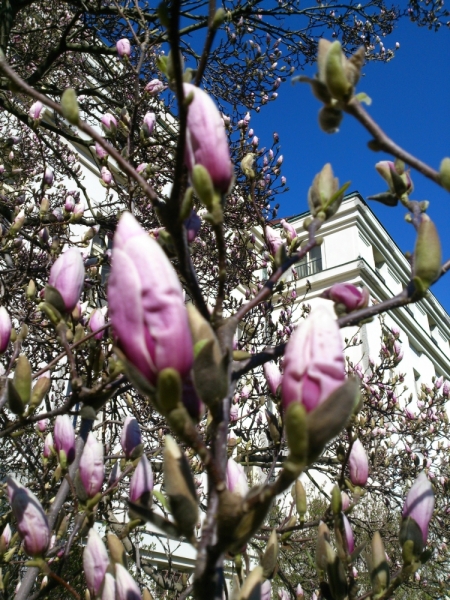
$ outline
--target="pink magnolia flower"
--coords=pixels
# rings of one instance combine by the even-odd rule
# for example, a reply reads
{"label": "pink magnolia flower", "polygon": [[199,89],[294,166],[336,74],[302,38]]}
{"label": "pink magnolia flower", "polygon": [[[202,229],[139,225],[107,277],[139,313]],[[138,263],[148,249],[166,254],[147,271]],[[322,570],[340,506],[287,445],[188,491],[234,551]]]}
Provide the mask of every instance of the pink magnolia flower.
{"label": "pink magnolia flower", "polygon": [[45,170],[43,180],[45,185],[49,187],[51,187],[53,183],[54,179],[54,175],[53,170],[49,167],[48,166]]}
{"label": "pink magnolia flower", "polygon": [[108,167],[104,166],[101,169],[101,178],[103,182],[107,185],[111,185],[112,181],[113,181],[112,174],[107,168]]}
{"label": "pink magnolia flower", "polygon": [[88,589],[92,597],[96,597],[100,590],[109,564],[109,558],[104,543],[94,528],[91,528],[88,535],[88,539],[83,554],[83,568]]}
{"label": "pink magnolia flower", "polygon": [[12,534],[10,525],[7,523],[0,537],[1,537],[0,547],[3,547],[3,549],[8,549],[11,540]]}
{"label": "pink magnolia flower", "polygon": [[129,57],[131,54],[131,48],[130,41],[126,38],[124,38],[117,41],[116,46],[117,51],[120,57],[125,57],[123,56]]}
{"label": "pink magnolia flower", "polygon": [[103,445],[97,441],[93,433],[91,431],[87,438],[85,446],[80,460],[79,469],[80,478],[88,498],[93,498],[96,494],[100,492],[104,479],[105,472],[103,458]]}
{"label": "pink magnolia flower", "polygon": [[25,550],[27,554],[33,557],[42,556],[47,549],[50,541],[50,531],[46,515],[41,505],[33,493],[16,481],[11,477],[7,477],[7,489],[9,501],[14,515],[16,519],[18,531],[23,541]]}
{"label": "pink magnolia flower", "polygon": [[127,416],[124,422],[121,435],[121,445],[127,459],[136,458],[133,454],[136,449],[142,442],[140,428],[137,420],[133,417]]}
{"label": "pink magnolia flower", "polygon": [[75,207],[75,200],[73,196],[71,195],[67,195],[65,201],[64,207],[65,211],[69,212],[73,212],[73,211]]}
{"label": "pink magnolia flower", "polygon": [[281,385],[282,377],[281,373],[278,367],[275,363],[271,362],[266,362],[263,366],[264,375],[270,391],[275,396],[280,385]]}
{"label": "pink magnolia flower", "polygon": [[145,114],[143,121],[143,128],[144,134],[146,137],[150,137],[153,132],[156,122],[156,116],[153,112],[149,112]]}
{"label": "pink magnolia flower", "polygon": [[110,317],[119,346],[127,358],[153,386],[156,382],[157,374],[164,368],[173,368],[184,378],[189,374],[193,361],[192,341],[181,286],[173,268],[159,244],[146,233],[130,213],[124,213],[120,219],[114,239],[115,243],[112,254],[112,265],[108,289],[108,296]]}
{"label": "pink magnolia flower", "polygon": [[285,230],[288,241],[290,243],[295,239],[297,238],[297,233],[294,227],[284,219],[281,219],[281,224],[284,229]]}
{"label": "pink magnolia flower", "polygon": [[296,592],[296,596],[297,600],[300,599],[304,598],[304,592],[302,587],[300,583],[297,585]]}
{"label": "pink magnolia flower", "polygon": [[359,288],[351,284],[345,283],[339,283],[324,291],[321,297],[331,300],[336,303],[344,305],[346,312],[350,312],[367,306],[369,302],[369,291],[365,288]]}
{"label": "pink magnolia flower", "polygon": [[54,428],[54,441],[58,456],[62,450],[66,456],[68,464],[71,464],[75,458],[75,434],[73,426],[69,416],[67,415],[60,415],[56,417]]}
{"label": "pink magnolia flower", "polygon": [[146,92],[152,96],[156,96],[157,95],[164,90],[165,86],[163,82],[158,79],[154,79],[152,80],[146,84],[145,89],[144,87],[145,91]]}
{"label": "pink magnolia flower", "polygon": [[103,159],[108,156],[108,154],[106,150],[97,142],[95,144],[95,152],[97,156],[99,159]]}
{"label": "pink magnolia flower", "polygon": [[279,232],[275,230],[269,226],[265,226],[265,234],[267,242],[269,246],[270,252],[273,257],[276,253],[279,247],[283,245],[283,241]]}
{"label": "pink magnolia flower", "polygon": [[342,510],[345,511],[349,508],[350,504],[350,499],[347,493],[343,491],[341,493]]}
{"label": "pink magnolia flower", "polygon": [[153,474],[151,465],[144,453],[140,459],[131,479],[130,484],[130,490],[129,497],[132,502],[137,502],[140,500],[146,502],[146,497],[153,491]]}
{"label": "pink magnolia flower", "polygon": [[53,438],[51,433],[49,432],[45,438],[44,443],[44,447],[43,454],[44,458],[49,458],[52,456],[54,449],[54,443]]}
{"label": "pink magnolia flower", "polygon": [[117,127],[117,121],[115,117],[111,114],[110,113],[106,113],[101,117],[101,122],[105,130],[108,131],[112,130],[114,131]]}
{"label": "pink magnolia flower", "polygon": [[271,600],[271,584],[270,580],[265,580],[261,585],[260,600]]}
{"label": "pink magnolia flower", "polygon": [[[97,308],[91,313],[89,321],[89,328],[91,331],[95,331],[99,329],[105,325],[105,318],[103,313],[101,309]],[[104,336],[105,330],[103,330],[94,335],[94,339],[101,340]]]}
{"label": "pink magnolia flower", "polygon": [[1,306],[0,309],[0,354],[3,354],[6,350],[9,344],[12,328],[12,324],[9,315],[5,307]]}
{"label": "pink magnolia flower", "polygon": [[347,547],[349,554],[352,554],[355,548],[355,542],[353,532],[349,521],[346,515],[342,515],[344,526],[344,531]]}
{"label": "pink magnolia flower", "polygon": [[237,463],[231,458],[229,458],[227,464],[226,472],[227,486],[230,491],[238,494],[243,497],[247,495],[249,488],[247,477],[244,469],[241,465]]}
{"label": "pink magnolia flower", "polygon": [[48,422],[48,420],[46,419],[42,419],[37,422],[37,429],[42,433],[46,430]]}
{"label": "pink magnolia flower", "polygon": [[215,189],[223,193],[228,193],[233,177],[233,168],[230,158],[229,147],[224,124],[221,116],[213,101],[206,92],[191,84],[185,82],[184,87],[185,96],[193,95],[193,99],[188,108],[186,140],[185,161],[190,172],[196,164],[202,165],[208,171]]}
{"label": "pink magnolia flower", "polygon": [[44,107],[42,103],[40,101],[36,101],[36,102],[32,104],[29,110],[29,114],[32,119],[37,120],[41,117],[41,114]]}
{"label": "pink magnolia flower", "polygon": [[340,331],[336,321],[330,311],[321,305],[312,310],[309,316],[294,332],[286,347],[284,362],[284,374],[281,386],[282,401],[285,410],[292,401],[301,402],[308,413],[321,404],[339,387],[343,384],[345,378],[343,346]]}
{"label": "pink magnolia flower", "polygon": [[102,593],[101,600],[116,600],[116,583],[114,578],[112,574],[106,573],[103,583]]}
{"label": "pink magnolia flower", "polygon": [[141,594],[138,586],[125,567],[118,563],[117,562],[115,566],[116,582],[116,586],[117,600],[141,600]]}
{"label": "pink magnolia flower", "polygon": [[83,288],[85,271],[83,262],[80,252],[75,248],[70,248],[58,258],[51,268],[48,283],[58,290],[63,300],[67,312],[70,313],[76,306]]}
{"label": "pink magnolia flower", "polygon": [[403,518],[411,517],[417,524],[422,532],[423,544],[425,545],[427,541],[429,523],[433,514],[435,498],[432,487],[424,471],[422,471],[415,481],[408,493],[403,507],[402,514]]}
{"label": "pink magnolia flower", "polygon": [[369,470],[368,458],[364,448],[360,440],[358,438],[353,444],[349,458],[349,465],[350,479],[354,486],[364,486],[367,482]]}

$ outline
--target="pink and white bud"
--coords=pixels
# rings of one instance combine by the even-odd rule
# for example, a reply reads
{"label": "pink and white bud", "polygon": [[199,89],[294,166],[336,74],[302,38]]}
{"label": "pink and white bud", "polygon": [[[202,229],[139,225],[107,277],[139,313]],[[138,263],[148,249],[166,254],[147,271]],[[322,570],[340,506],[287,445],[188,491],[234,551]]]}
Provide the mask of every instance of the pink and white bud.
{"label": "pink and white bud", "polygon": [[274,257],[279,247],[283,245],[283,241],[279,232],[275,230],[270,226],[266,226],[264,232],[265,230],[265,235],[269,248],[270,254]]}
{"label": "pink and white bud", "polygon": [[369,300],[370,298],[368,288],[360,288],[348,283],[339,283],[324,291],[321,296],[343,306],[346,312],[350,312],[368,306]]}
{"label": "pink and white bud", "polygon": [[76,219],[81,219],[84,213],[84,203],[81,201],[75,205],[73,212],[74,217],[78,218]]}
{"label": "pink and white bud", "polygon": [[272,362],[266,362],[263,366],[264,375],[268,386],[271,393],[276,396],[278,388],[281,384],[282,378],[281,372],[276,364]]}
{"label": "pink and white bud", "polygon": [[145,137],[149,137],[152,135],[156,122],[156,116],[153,112],[149,112],[145,114],[143,121],[143,130]]}
{"label": "pink and white bud", "polygon": [[146,496],[152,492],[154,483],[151,465],[144,453],[140,459],[138,465],[137,465],[130,482],[130,486],[129,497],[132,502],[146,501]]}
{"label": "pink and white bud", "polygon": [[101,117],[101,122],[103,127],[107,132],[112,131],[110,130],[115,131],[117,127],[117,121],[115,117],[111,114],[110,113],[106,113]]}
{"label": "pink and white bud", "polygon": [[286,347],[284,362],[284,374],[281,387],[282,401],[285,410],[291,402],[301,402],[308,413],[326,400],[333,392],[343,384],[345,377],[345,368],[342,339],[338,325],[331,312],[323,306],[319,306],[312,310],[309,316],[294,332]]}
{"label": "pink and white bud", "polygon": [[350,499],[347,493],[343,491],[341,493],[341,497],[342,511],[346,511],[350,506]]}
{"label": "pink and white bud", "polygon": [[127,570],[120,563],[116,563],[115,567],[116,581],[116,595],[117,600],[141,600],[141,594],[138,586]]}
{"label": "pink and white bud", "polygon": [[249,488],[247,477],[244,469],[241,465],[237,463],[231,458],[229,458],[227,463],[226,474],[227,486],[230,492],[235,493],[243,497],[247,495]]}
{"label": "pink and white bud", "polygon": [[83,261],[80,253],[78,249],[73,247],[68,249],[65,253],[58,258],[51,268],[48,283],[58,290],[63,300],[67,312],[70,313],[76,306],[83,288],[85,271]]}
{"label": "pink and white bud", "polygon": [[271,600],[271,581],[266,579],[261,585],[260,600]]}
{"label": "pink and white bud", "polygon": [[134,455],[135,450],[141,445],[142,441],[140,428],[137,420],[133,417],[127,416],[124,422],[121,434],[121,445],[125,455],[127,459],[136,458]]}
{"label": "pink and white bud", "polygon": [[79,469],[80,478],[88,498],[92,498],[101,491],[105,473],[104,466],[104,460],[103,445],[99,443],[91,431],[88,435],[84,449],[80,460]]}
{"label": "pink and white bud", "polygon": [[349,554],[352,554],[355,548],[355,542],[353,532],[349,521],[346,515],[342,515],[344,527],[344,531],[347,548]]}
{"label": "pink and white bud", "polygon": [[54,451],[54,443],[53,438],[51,433],[49,432],[45,438],[44,443],[43,457],[47,459],[51,457]]}
{"label": "pink and white bud", "polygon": [[56,417],[54,428],[54,441],[58,456],[63,451],[65,454],[68,464],[71,464],[75,458],[76,449],[75,446],[75,432],[70,417],[67,415],[60,415]]}
{"label": "pink and white bud", "polygon": [[94,528],[89,529],[88,539],[83,554],[83,568],[85,575],[87,587],[92,597],[97,597],[103,583],[109,563],[109,557],[105,546],[99,535]]}
{"label": "pink and white bud", "polygon": [[296,596],[297,600],[299,599],[303,599],[304,597],[304,592],[302,587],[300,583],[297,585],[296,592]]}
{"label": "pink and white bud", "polygon": [[114,464],[114,465],[110,473],[107,484],[108,488],[114,486],[118,481],[121,476],[122,471],[121,473],[120,461],[118,459]]}
{"label": "pink and white bud", "polygon": [[37,430],[41,432],[42,434],[46,429],[48,424],[48,420],[46,419],[42,419],[37,422]]}
{"label": "pink and white bud", "polygon": [[112,265],[108,289],[108,296],[110,316],[119,347],[128,359],[152,385],[155,385],[158,373],[164,368],[172,368],[179,372],[183,380],[189,373],[193,362],[192,342],[181,285],[173,268],[159,244],[145,233],[131,213],[123,213],[116,230],[112,255]]}
{"label": "pink and white bud", "polygon": [[32,119],[36,121],[40,119],[41,117],[44,106],[43,105],[40,101],[36,101],[36,102],[32,104],[29,110],[29,114]]}
{"label": "pink and white bud", "polygon": [[25,552],[29,555],[33,557],[43,556],[49,545],[50,539],[50,531],[46,515],[41,505],[33,493],[29,490],[10,477],[7,477],[7,489],[9,501],[15,518],[16,518],[18,531],[24,545]]}
{"label": "pink and white bud", "polygon": [[350,479],[353,485],[360,486],[364,486],[367,482],[369,471],[369,467],[367,455],[361,442],[358,438],[353,444],[349,458],[349,467]]}
{"label": "pink and white bud", "polygon": [[6,550],[8,549],[11,540],[12,534],[11,529],[9,523],[7,523],[1,535],[1,539],[0,546],[1,547]]}
{"label": "pink and white bud", "polygon": [[[89,321],[89,327],[92,332],[97,330],[101,328],[105,325],[105,318],[103,313],[101,309],[97,308],[91,314]],[[101,340],[104,336],[106,330],[102,330],[94,335],[94,339]]]}
{"label": "pink and white bud", "polygon": [[11,335],[12,328],[12,324],[8,313],[5,307],[1,306],[0,309],[0,354],[3,354],[6,350],[9,344]]}
{"label": "pink and white bud", "polygon": [[49,187],[51,187],[53,183],[54,179],[54,175],[53,170],[49,167],[48,166],[45,170],[43,180],[45,185]]}
{"label": "pink and white bud", "polygon": [[73,196],[71,195],[67,195],[65,201],[64,207],[65,211],[69,212],[73,212],[73,211],[75,207],[75,200]]}
{"label": "pink and white bud", "polygon": [[295,239],[297,238],[297,233],[295,229],[292,224],[288,223],[285,219],[281,219],[281,224],[286,233],[286,236],[289,243],[290,243]]}
{"label": "pink and white bud", "polygon": [[164,83],[160,80],[158,79],[154,79],[149,82],[146,85],[144,89],[145,91],[146,92],[152,96],[156,96],[157,95],[163,91],[165,87]]}
{"label": "pink and white bud", "polygon": [[233,168],[230,157],[229,147],[224,124],[220,114],[213,101],[208,94],[201,89],[186,82],[183,87],[185,96],[193,95],[193,99],[188,108],[186,139],[185,162],[190,173],[195,165],[201,165],[208,171],[215,189],[220,192],[227,193],[233,179]]}
{"label": "pink and white bud", "polygon": [[282,590],[278,590],[278,594],[279,600],[289,600],[291,599],[290,594],[284,589],[280,589]]}
{"label": "pink and white bud", "polygon": [[116,583],[114,578],[112,574],[106,573],[103,583],[102,593],[101,600],[116,600]]}
{"label": "pink and white bud", "polygon": [[97,142],[95,144],[95,152],[98,158],[101,160],[108,156],[108,154],[106,150]]}
{"label": "pink and white bud", "polygon": [[117,41],[116,46],[117,51],[120,57],[129,57],[131,54],[131,46],[130,41],[126,38],[124,38]]}
{"label": "pink and white bud", "polygon": [[417,524],[422,532],[423,544],[425,545],[427,541],[429,524],[433,514],[435,499],[432,486],[423,470],[415,481],[408,493],[403,507],[402,514],[403,518],[411,517]]}
{"label": "pink and white bud", "polygon": [[111,185],[113,180],[112,174],[111,173],[105,165],[101,169],[101,178],[103,182],[107,185]]}

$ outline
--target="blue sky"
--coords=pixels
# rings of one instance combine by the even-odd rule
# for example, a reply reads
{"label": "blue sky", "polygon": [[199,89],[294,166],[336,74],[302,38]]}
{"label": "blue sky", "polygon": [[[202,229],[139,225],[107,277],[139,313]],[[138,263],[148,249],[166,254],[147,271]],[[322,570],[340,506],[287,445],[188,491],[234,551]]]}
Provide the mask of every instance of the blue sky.
{"label": "blue sky", "polygon": [[[400,49],[388,64],[374,63],[367,64],[357,90],[366,92],[373,100],[368,110],[385,132],[399,144],[425,162],[438,169],[442,158],[450,155],[450,28],[443,28],[437,33],[421,28],[403,19],[392,35],[384,40],[385,46],[391,48],[399,41]],[[350,191],[358,190],[364,197],[387,190],[384,182],[374,169],[374,163],[391,157],[383,153],[375,153],[366,148],[370,135],[353,119],[345,115],[339,133],[332,135],[325,134],[318,128],[317,115],[320,105],[306,84],[293,85],[288,81],[279,88],[277,100],[263,107],[260,114],[252,113],[251,125],[260,139],[260,147],[271,145],[273,131],[279,132],[282,153],[284,157],[283,173],[287,178],[289,192],[280,197],[281,205],[278,216],[288,216],[307,210],[306,193],[314,176],[326,162],[330,162],[341,183],[351,180]],[[418,173],[412,172],[415,189],[412,199],[430,201],[429,215],[436,223],[441,237],[444,260],[450,259],[450,195]],[[404,221],[405,208],[388,208],[371,201],[370,206],[403,251],[413,250],[415,237],[414,229]],[[433,286],[433,293],[450,313],[450,275]],[[307,67],[304,73],[312,77],[316,67]]]}

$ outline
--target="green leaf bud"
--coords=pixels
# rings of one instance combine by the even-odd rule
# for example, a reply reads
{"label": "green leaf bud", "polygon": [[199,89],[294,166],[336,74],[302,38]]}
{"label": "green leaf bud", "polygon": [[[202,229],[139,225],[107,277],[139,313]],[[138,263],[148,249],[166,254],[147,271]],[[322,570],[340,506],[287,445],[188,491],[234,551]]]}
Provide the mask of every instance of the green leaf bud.
{"label": "green leaf bud", "polygon": [[441,185],[448,191],[450,191],[450,158],[446,157],[441,161],[440,168],[439,176]]}
{"label": "green leaf bud", "polygon": [[318,536],[317,540],[316,549],[315,560],[318,571],[326,571],[328,562],[327,555],[327,549],[326,545],[330,538],[330,532],[328,526],[322,521],[320,521],[318,529]]}
{"label": "green leaf bud", "polygon": [[331,503],[331,507],[334,514],[334,515],[338,515],[341,513],[342,509],[342,501],[341,492],[338,486],[336,484],[333,488],[332,492]]}
{"label": "green leaf bud", "polygon": [[285,418],[285,427],[287,443],[290,453],[290,460],[301,465],[307,465],[308,447],[308,437],[307,414],[303,405],[299,402],[291,402],[286,409]]}
{"label": "green leaf bud", "polygon": [[373,592],[376,594],[382,594],[389,585],[390,578],[389,567],[386,559],[386,555],[382,539],[379,532],[375,532],[373,536],[371,544],[372,548],[372,558],[370,562],[371,563],[369,568]]}
{"label": "green leaf bud", "polygon": [[71,124],[76,125],[79,123],[79,108],[76,94],[75,90],[71,88],[67,88],[63,93],[61,97],[61,106],[63,115]]}
{"label": "green leaf bud", "polygon": [[166,436],[165,440],[164,459],[163,469],[164,471],[164,485],[169,501],[172,514],[181,533],[189,539],[192,539],[198,519],[198,502],[196,494],[194,481],[189,466],[187,459],[171,436]]}
{"label": "green leaf bud", "polygon": [[32,377],[31,366],[26,356],[24,355],[20,355],[17,360],[16,367],[14,374],[14,386],[18,393],[25,406],[30,402],[31,392],[31,383]]}
{"label": "green leaf bud", "polygon": [[436,228],[434,224],[426,214],[422,214],[420,223],[414,252],[413,273],[414,281],[418,283],[421,290],[427,290],[432,283],[438,279],[441,270],[442,254],[441,246],[439,236]]}
{"label": "green leaf bud", "polygon": [[269,579],[273,577],[275,573],[277,565],[278,551],[278,541],[276,529],[274,529],[271,534],[269,538],[267,546],[263,556],[261,560],[261,564],[263,571],[264,578]]}
{"label": "green leaf bud", "polygon": [[334,41],[329,48],[325,60],[325,82],[332,96],[340,101],[347,102],[351,97],[353,90],[353,86],[347,77],[346,68],[346,60],[339,41]]}
{"label": "green leaf bud", "polygon": [[304,521],[305,515],[307,511],[307,500],[306,491],[301,481],[298,479],[296,480],[294,489],[295,491],[295,500],[297,512],[301,522]]}
{"label": "green leaf bud", "polygon": [[338,133],[340,124],[343,118],[343,112],[339,109],[333,106],[325,106],[321,108],[318,114],[319,123],[320,127],[325,133],[331,134]]}

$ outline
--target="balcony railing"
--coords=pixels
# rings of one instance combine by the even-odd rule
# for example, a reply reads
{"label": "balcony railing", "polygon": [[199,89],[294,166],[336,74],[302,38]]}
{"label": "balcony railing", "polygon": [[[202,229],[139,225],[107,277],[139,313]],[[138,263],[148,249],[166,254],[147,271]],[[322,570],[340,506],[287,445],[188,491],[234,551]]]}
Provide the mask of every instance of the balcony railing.
{"label": "balcony railing", "polygon": [[322,271],[323,270],[322,265],[322,258],[317,258],[307,262],[302,262],[296,265],[295,269],[299,278],[304,278],[313,275]]}

